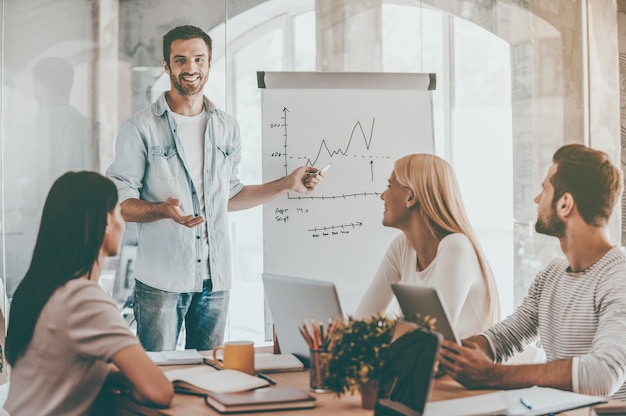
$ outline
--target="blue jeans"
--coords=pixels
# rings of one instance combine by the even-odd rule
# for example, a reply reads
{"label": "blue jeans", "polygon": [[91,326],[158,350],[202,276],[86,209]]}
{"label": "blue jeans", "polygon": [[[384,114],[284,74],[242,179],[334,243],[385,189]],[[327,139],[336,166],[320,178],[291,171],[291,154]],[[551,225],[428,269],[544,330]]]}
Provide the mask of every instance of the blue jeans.
{"label": "blue jeans", "polygon": [[179,334],[184,320],[186,331],[186,349],[209,350],[223,343],[224,334],[229,302],[229,291],[212,291],[212,280],[204,280],[202,292],[179,293],[163,291],[146,285],[136,280],[135,284],[133,308],[137,325],[137,335],[144,348],[149,351],[175,350]]}

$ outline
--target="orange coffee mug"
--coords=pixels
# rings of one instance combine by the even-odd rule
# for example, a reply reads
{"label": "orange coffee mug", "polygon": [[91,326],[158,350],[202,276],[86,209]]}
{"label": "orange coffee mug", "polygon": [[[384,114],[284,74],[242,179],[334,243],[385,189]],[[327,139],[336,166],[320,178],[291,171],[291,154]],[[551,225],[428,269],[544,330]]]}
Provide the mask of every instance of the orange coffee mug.
{"label": "orange coffee mug", "polygon": [[[224,343],[224,345],[213,348],[213,362],[218,366],[225,369],[235,369],[252,375],[256,374],[254,356],[254,343],[251,341],[234,341]],[[223,351],[223,363],[220,362],[217,357],[217,352],[221,350]]]}

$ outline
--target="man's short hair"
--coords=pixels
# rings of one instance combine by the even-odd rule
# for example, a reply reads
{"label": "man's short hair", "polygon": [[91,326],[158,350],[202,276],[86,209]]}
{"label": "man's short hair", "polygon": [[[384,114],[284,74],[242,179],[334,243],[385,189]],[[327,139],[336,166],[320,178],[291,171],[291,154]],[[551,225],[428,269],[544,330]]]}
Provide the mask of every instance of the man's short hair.
{"label": "man's short hair", "polygon": [[569,144],[558,149],[553,156],[553,161],[557,169],[551,179],[551,183],[554,188],[554,195],[553,204],[566,193],[570,193],[573,197],[579,212],[586,223],[593,226],[604,224],[608,221],[622,189],[622,179],[621,170],[612,164],[606,153],[580,144]]}
{"label": "man's short hair", "polygon": [[211,58],[212,46],[212,39],[206,32],[197,26],[189,25],[182,25],[172,29],[163,36],[163,57],[169,68],[170,62],[171,45],[175,40],[184,40],[198,38],[203,39],[209,49],[209,59]]}

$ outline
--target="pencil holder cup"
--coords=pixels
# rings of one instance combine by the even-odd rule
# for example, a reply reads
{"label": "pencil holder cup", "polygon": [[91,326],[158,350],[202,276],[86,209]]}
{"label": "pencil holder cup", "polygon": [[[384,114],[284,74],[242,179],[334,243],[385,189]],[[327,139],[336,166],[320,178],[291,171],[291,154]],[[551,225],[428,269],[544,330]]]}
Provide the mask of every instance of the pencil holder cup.
{"label": "pencil holder cup", "polygon": [[328,353],[328,350],[324,349],[310,349],[310,390],[316,393],[325,393],[331,391],[325,386],[326,372],[325,357]]}

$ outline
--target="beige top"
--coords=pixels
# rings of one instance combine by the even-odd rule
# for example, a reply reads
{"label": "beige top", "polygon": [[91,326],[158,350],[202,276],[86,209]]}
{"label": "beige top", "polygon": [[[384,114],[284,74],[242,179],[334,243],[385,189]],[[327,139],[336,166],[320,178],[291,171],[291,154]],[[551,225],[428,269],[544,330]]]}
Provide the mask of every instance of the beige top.
{"label": "beige top", "polygon": [[114,354],[123,348],[140,343],[131,332],[111,298],[94,282],[79,278],[70,281],[55,291],[44,307],[35,327],[33,337],[25,353],[11,370],[9,392],[4,408],[13,416],[28,415],[79,415],[88,414],[91,404],[99,392],[108,373],[108,363]]}

